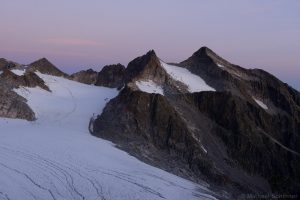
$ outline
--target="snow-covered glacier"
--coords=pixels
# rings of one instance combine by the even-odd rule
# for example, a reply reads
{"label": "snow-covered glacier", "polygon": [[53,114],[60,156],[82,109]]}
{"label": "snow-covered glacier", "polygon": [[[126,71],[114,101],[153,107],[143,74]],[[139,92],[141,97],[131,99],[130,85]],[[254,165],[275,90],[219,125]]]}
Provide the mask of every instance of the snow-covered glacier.
{"label": "snow-covered glacier", "polygon": [[35,113],[37,120],[32,122],[21,120],[0,118],[0,199],[14,200],[41,199],[101,199],[105,200],[130,199],[141,199],[145,200],[162,199],[180,200],[185,199],[215,199],[206,185],[196,184],[146,164],[129,155],[125,152],[117,148],[110,142],[90,135],[88,129],[90,117],[101,112],[107,102],[118,94],[117,90],[108,88],[92,86],[79,83],[62,78],[43,74],[36,72],[49,87],[52,93],[39,88],[21,88],[14,90],[19,94],[27,99],[29,105]]}

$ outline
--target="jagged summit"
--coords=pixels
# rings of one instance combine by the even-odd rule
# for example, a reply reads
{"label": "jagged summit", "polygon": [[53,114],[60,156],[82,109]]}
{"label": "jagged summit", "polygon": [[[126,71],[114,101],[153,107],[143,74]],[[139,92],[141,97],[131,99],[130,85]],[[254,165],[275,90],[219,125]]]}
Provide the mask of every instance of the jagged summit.
{"label": "jagged summit", "polygon": [[206,55],[211,52],[213,52],[211,49],[205,46],[201,47],[200,49],[193,53],[193,56],[201,56]]}
{"label": "jagged summit", "polygon": [[185,66],[204,65],[207,67],[212,67],[223,66],[232,67],[232,64],[223,58],[221,57],[208,47],[204,46],[205,47],[201,47],[200,49],[193,53],[193,55],[186,60],[180,63],[181,65]]}
{"label": "jagged summit", "polygon": [[67,77],[68,75],[60,70],[55,66],[47,59],[46,58],[42,58],[28,65],[28,70],[36,71],[40,71],[42,73],[56,76],[60,76]]}
{"label": "jagged summit", "polygon": [[161,73],[154,73],[161,68],[160,60],[157,56],[154,50],[150,50],[150,51],[146,53],[146,54],[135,59],[129,63],[125,71],[126,75],[125,78],[125,82],[129,82],[131,79],[136,78],[153,78],[156,76],[160,76]]}

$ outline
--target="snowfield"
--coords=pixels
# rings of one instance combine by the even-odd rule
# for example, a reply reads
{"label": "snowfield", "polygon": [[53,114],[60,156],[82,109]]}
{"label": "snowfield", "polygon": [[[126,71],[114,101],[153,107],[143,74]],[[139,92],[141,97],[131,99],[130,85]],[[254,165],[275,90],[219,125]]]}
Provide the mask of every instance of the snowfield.
{"label": "snowfield", "polygon": [[88,131],[89,120],[94,112],[101,113],[106,103],[118,94],[118,90],[101,87],[90,86],[61,78],[37,73],[46,83],[52,92],[48,92],[39,88],[20,88],[15,91],[27,99],[29,105],[36,114],[37,120],[33,122],[22,120],[0,118],[0,199],[13,200],[33,200],[86,199],[98,199],[113,200],[124,199],[128,200],[140,199],[144,200],[165,199],[179,200],[186,199],[215,199],[207,188],[183,179],[154,167],[149,166],[115,147],[111,142],[91,136]]}
{"label": "snowfield", "polygon": [[25,74],[25,69],[14,69],[10,70],[10,71],[19,76],[21,76]]}
{"label": "snowfield", "polygon": [[146,80],[148,81],[136,81],[136,83],[134,83],[138,86],[139,90],[140,90],[147,93],[157,93],[163,95],[164,95],[164,93],[163,88],[158,85],[151,80]]}
{"label": "snowfield", "polygon": [[194,93],[192,92],[211,91],[216,91],[215,89],[211,87],[200,77],[192,73],[187,69],[180,67],[179,67],[172,65],[167,64],[161,61],[161,64],[163,67],[172,78],[177,81],[181,82],[187,86],[189,91],[189,92]]}

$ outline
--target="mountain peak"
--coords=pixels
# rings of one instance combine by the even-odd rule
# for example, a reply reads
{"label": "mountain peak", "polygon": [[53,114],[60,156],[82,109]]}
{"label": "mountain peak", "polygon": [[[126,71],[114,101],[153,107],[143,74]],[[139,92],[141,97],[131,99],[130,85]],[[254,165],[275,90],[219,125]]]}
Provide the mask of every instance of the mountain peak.
{"label": "mountain peak", "polygon": [[65,76],[63,77],[69,76],[60,70],[55,66],[46,58],[42,58],[30,64],[29,65],[28,69],[31,70],[36,71],[36,70],[41,72],[42,73],[48,74],[56,76]]}
{"label": "mountain peak", "polygon": [[193,53],[192,57],[194,57],[203,58],[208,57],[214,60],[214,59],[218,57],[219,58],[220,58],[216,53],[209,48],[205,46],[202,47],[194,53]]}
{"label": "mountain peak", "polygon": [[159,67],[161,66],[160,63],[160,61],[156,54],[154,50],[151,50],[146,53],[146,54],[135,59],[130,62],[127,67],[126,70],[127,77],[125,78],[127,81],[137,76],[143,76],[147,74],[151,74],[151,71],[155,70]]}
{"label": "mountain peak", "polygon": [[216,64],[229,65],[231,65],[231,63],[221,57],[212,50],[209,48],[205,46],[204,46],[200,48],[200,49],[193,53],[193,55],[186,60],[180,63],[181,65],[185,66],[198,65],[196,66],[203,65],[204,67],[211,66],[216,66]]}
{"label": "mountain peak", "polygon": [[39,59],[36,61],[45,62],[49,62],[50,64],[50,61],[46,58],[44,57]]}
{"label": "mountain peak", "polygon": [[145,54],[148,56],[153,57],[151,56],[156,57],[157,57],[157,56],[154,50],[152,50],[154,49],[150,50]]}
{"label": "mountain peak", "polygon": [[43,57],[44,58],[41,58],[35,61],[28,65],[31,66],[38,66],[39,65],[48,66],[52,65],[50,66],[54,66],[47,58]]}
{"label": "mountain peak", "polygon": [[209,47],[203,46],[199,48],[194,54],[199,53],[204,53],[208,51],[208,50],[212,50],[208,48]]}

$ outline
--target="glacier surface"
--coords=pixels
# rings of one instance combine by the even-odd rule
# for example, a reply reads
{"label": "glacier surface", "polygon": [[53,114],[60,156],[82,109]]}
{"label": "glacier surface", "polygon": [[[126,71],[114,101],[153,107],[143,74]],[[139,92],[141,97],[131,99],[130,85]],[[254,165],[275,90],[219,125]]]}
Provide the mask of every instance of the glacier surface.
{"label": "glacier surface", "polygon": [[37,120],[32,122],[23,120],[0,118],[0,199],[18,200],[43,199],[103,199],[107,200],[134,199],[152,200],[157,199],[215,199],[207,186],[196,184],[146,164],[140,161],[115,147],[111,142],[91,136],[88,131],[89,118],[95,113],[100,114],[107,102],[118,94],[118,90],[87,85],[68,80],[58,77],[37,73],[45,82],[52,92],[45,91],[40,88],[21,88],[14,90],[27,99],[30,106],[36,114]]}

